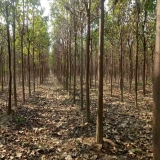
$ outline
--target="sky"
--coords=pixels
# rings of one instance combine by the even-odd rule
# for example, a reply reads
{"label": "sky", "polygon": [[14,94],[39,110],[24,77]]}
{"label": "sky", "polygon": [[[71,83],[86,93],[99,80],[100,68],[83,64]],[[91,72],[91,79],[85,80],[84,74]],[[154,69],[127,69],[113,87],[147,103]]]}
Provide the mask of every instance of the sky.
{"label": "sky", "polygon": [[[41,6],[45,9],[44,14],[44,16],[49,16],[50,8],[50,0],[40,0],[41,2]],[[49,32],[52,30],[51,25],[49,20]],[[107,10],[107,6],[108,0],[105,0],[105,6]]]}
{"label": "sky", "polygon": [[49,1],[47,0],[41,0],[41,4],[42,6],[45,10],[44,14],[45,16],[49,15],[50,8],[49,5]]}
{"label": "sky", "polygon": [[[40,0],[41,2],[41,6],[45,9],[44,14],[44,16],[49,16],[50,8],[50,3],[49,5],[50,1],[49,3],[50,0]],[[53,30],[52,29],[51,24],[49,20],[48,24],[49,26],[49,31],[48,29],[49,33]],[[105,6],[107,10],[107,6],[108,0],[105,0]]]}
{"label": "sky", "polygon": [[[45,16],[49,15],[50,8],[49,1],[50,0],[41,0],[41,4],[42,6],[45,10],[44,14]],[[105,0],[105,7],[108,2],[108,0]]]}

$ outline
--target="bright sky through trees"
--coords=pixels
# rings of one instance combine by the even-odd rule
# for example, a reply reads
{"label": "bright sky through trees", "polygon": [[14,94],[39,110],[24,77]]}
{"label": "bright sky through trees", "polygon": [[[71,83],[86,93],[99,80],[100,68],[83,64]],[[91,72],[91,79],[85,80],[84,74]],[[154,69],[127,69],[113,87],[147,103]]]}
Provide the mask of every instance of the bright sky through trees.
{"label": "bright sky through trees", "polygon": [[[44,16],[49,16],[50,10],[50,3],[49,5],[50,1],[46,0],[41,0],[41,4],[44,10]],[[50,22],[50,19],[48,23],[49,27],[49,32],[52,30]]]}
{"label": "bright sky through trees", "polygon": [[[44,14],[45,16],[49,15],[50,7],[49,3],[51,3],[47,0],[41,0],[41,4],[42,6],[45,10]],[[105,0],[105,8],[107,8],[107,6],[108,0]]]}
{"label": "bright sky through trees", "polygon": [[42,6],[45,10],[44,14],[45,16],[49,15],[50,8],[49,5],[49,1],[47,0],[41,0],[41,4]]}

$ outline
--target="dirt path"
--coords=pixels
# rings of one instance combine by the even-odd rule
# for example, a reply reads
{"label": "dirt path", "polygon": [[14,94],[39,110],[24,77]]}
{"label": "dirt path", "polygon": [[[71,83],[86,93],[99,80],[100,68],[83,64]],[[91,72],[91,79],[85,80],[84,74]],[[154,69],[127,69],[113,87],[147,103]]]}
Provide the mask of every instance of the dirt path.
{"label": "dirt path", "polygon": [[[146,160],[152,159],[152,153],[151,120],[151,112],[145,105],[139,109],[135,109],[131,104],[132,100],[127,103],[121,103],[118,101],[118,97],[108,98],[103,98],[106,100],[104,104],[104,145],[99,145],[95,144],[96,110],[96,92],[92,90],[91,98],[92,96],[91,107],[91,116],[92,122],[89,124],[85,122],[85,111],[79,111],[78,100],[76,106],[73,106],[71,101],[68,96],[67,92],[63,90],[53,75],[50,75],[46,83],[40,86],[34,95],[30,97],[24,105],[20,103],[13,114],[12,116],[7,117],[1,114],[0,133],[0,158],[9,160],[13,159],[42,160],[73,160],[71,159],[80,160],[87,160],[89,159],[94,160],[98,159],[103,160],[112,160],[116,159],[125,160],[137,160],[141,159]],[[5,106],[1,106],[2,113]]]}

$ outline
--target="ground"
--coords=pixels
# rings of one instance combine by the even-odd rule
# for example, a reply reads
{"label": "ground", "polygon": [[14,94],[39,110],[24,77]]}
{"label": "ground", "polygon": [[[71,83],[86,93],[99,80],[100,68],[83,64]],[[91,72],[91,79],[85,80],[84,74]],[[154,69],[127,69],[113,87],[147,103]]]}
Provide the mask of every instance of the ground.
{"label": "ground", "polygon": [[120,102],[120,92],[118,86],[114,85],[113,96],[110,98],[110,85],[105,83],[104,94],[104,141],[103,145],[96,144],[95,141],[96,117],[97,92],[93,87],[91,90],[91,123],[86,123],[85,116],[85,110],[81,111],[80,109],[79,90],[76,95],[77,102],[76,105],[72,105],[72,101],[67,92],[57,81],[53,75],[50,75],[46,82],[38,88],[34,94],[29,98],[27,98],[25,105],[20,101],[21,97],[21,90],[18,88],[18,95],[19,99],[17,107],[13,107],[12,115],[8,117],[5,113],[6,109],[6,102],[7,98],[4,92],[1,94],[0,105],[0,158],[6,160],[13,160],[17,159],[24,160],[73,160],[71,159],[80,160],[148,160],[152,159],[152,133],[151,129],[152,121],[152,97],[151,88],[148,87],[147,93],[145,97],[141,96],[143,91],[139,90],[138,97],[138,108],[134,108],[134,92],[131,94],[127,93],[127,88],[125,89],[124,98],[124,103]]}

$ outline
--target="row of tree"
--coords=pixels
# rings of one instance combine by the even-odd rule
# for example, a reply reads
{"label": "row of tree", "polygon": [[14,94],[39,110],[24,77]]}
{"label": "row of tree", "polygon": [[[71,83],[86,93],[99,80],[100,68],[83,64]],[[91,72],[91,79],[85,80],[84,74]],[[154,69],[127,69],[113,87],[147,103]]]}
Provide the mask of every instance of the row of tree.
{"label": "row of tree", "polygon": [[[107,9],[104,11],[104,0],[94,1],[96,0],[80,0],[76,1],[72,0],[62,0],[53,2],[51,12],[52,10],[52,17],[53,33],[52,37],[53,41],[53,63],[52,70],[59,80],[69,92],[73,94],[73,103],[76,104],[76,90],[80,79],[81,110],[83,109],[84,85],[85,80],[86,120],[90,122],[90,89],[93,85],[93,77],[95,87],[98,79],[98,106],[96,139],[98,143],[102,143],[103,139],[103,126],[102,122],[103,112],[103,76],[105,81],[109,80],[111,88],[111,97],[112,95],[113,83],[116,83],[118,78],[119,87],[121,92],[121,100],[123,103],[123,94],[124,86],[129,85],[129,91],[131,94],[133,87],[135,94],[135,106],[139,107],[137,102],[139,84],[142,84],[143,93],[144,97],[146,93],[146,85],[153,83],[153,70],[155,46],[156,6],[156,1],[150,0],[134,0],[136,1],[121,0],[109,1]],[[154,160],[160,160],[160,141],[159,137],[160,131],[159,125],[160,105],[159,82],[160,84],[160,68],[159,64],[160,49],[159,44],[160,34],[159,27],[160,1],[157,1],[157,19],[156,42],[156,53],[154,75],[154,123],[153,127],[154,131]]]}
{"label": "row of tree", "polygon": [[[146,91],[146,85],[152,82],[153,67],[155,36],[155,13],[156,1],[128,1],[124,0],[120,1],[109,1],[107,9],[103,11],[103,6],[100,5],[105,2],[102,0],[98,1],[92,0],[85,1],[77,0],[79,1],[69,0],[63,0],[59,1],[52,2],[51,14],[53,29],[52,35],[53,43],[53,66],[52,70],[59,80],[69,92],[73,94],[73,103],[76,104],[76,91],[78,84],[78,77],[80,78],[81,102],[81,109],[83,109],[84,86],[83,85],[85,81],[86,117],[87,121],[90,122],[90,87],[93,87],[93,81],[96,88],[98,78],[98,88],[99,92],[98,99],[98,114],[102,117],[103,111],[103,78],[100,78],[104,76],[105,83],[110,83],[111,96],[112,96],[113,84],[118,81],[121,94],[121,101],[123,102],[124,87],[127,83],[129,87],[128,93],[134,89],[135,95],[135,106],[138,107],[137,103],[138,91],[138,87],[141,83],[143,87],[143,94],[145,97]],[[101,123],[102,126],[102,119],[100,119]],[[102,142],[102,137],[100,141]]]}
{"label": "row of tree", "polygon": [[[98,80],[98,104],[97,125],[96,138],[98,143],[102,143],[103,139],[103,76],[106,84],[109,80],[112,95],[113,83],[118,82],[121,93],[121,100],[123,103],[123,92],[125,84],[129,84],[129,93],[134,89],[135,95],[135,105],[137,108],[138,85],[142,82],[144,97],[146,93],[146,85],[152,81],[155,41],[155,29],[156,1],[150,0],[137,0],[133,1],[121,0],[109,1],[107,9],[104,9],[104,0],[99,0],[99,2],[95,0],[57,0],[52,3],[51,13],[53,30],[52,35],[52,59],[50,59],[49,50],[49,38],[47,22],[48,18],[43,16],[43,10],[41,10],[40,2],[36,0],[0,0],[0,74],[1,90],[4,91],[6,82],[8,83],[8,108],[7,113],[11,115],[12,97],[12,89],[13,87],[14,105],[17,106],[17,89],[19,86],[22,90],[22,99],[25,103],[26,93],[30,96],[32,90],[35,91],[36,82],[40,85],[48,75],[50,70],[49,61],[51,62],[52,71],[59,81],[68,91],[70,95],[73,94],[73,103],[76,103],[77,86],[80,78],[81,109],[84,109],[84,91],[86,102],[86,120],[90,123],[90,88],[94,86],[97,88],[97,78]],[[160,160],[160,141],[159,137],[160,131],[159,123],[160,107],[159,95],[160,71],[159,61],[160,51],[160,30],[160,0],[157,0],[157,17],[156,40],[156,53],[154,71],[154,123],[153,127],[154,131],[154,160]],[[17,84],[19,78],[20,85]]]}
{"label": "row of tree", "polygon": [[[105,67],[103,70],[105,79],[110,81],[111,87],[111,96],[112,94],[112,90],[113,82],[116,82],[119,77],[119,84],[121,92],[121,100],[123,103],[123,89],[125,84],[129,83],[129,91],[130,93],[134,87],[135,93],[135,105],[137,108],[137,95],[138,85],[142,84],[143,88],[143,94],[145,97],[146,91],[146,85],[152,81],[155,37],[155,9],[156,1],[143,1],[142,3],[138,1],[133,2],[124,0],[116,3],[116,4],[111,1],[109,3],[109,8],[107,12],[105,9],[104,17],[105,21],[104,36],[104,57],[105,61],[103,63]],[[98,43],[99,11],[98,13],[99,3],[96,1],[73,1],[66,0],[62,1],[57,1],[52,4],[53,32],[53,55],[55,63],[54,62],[53,69],[56,75],[57,68],[58,70],[57,77],[71,93],[71,77],[73,77],[73,101],[75,104],[76,76],[81,76],[81,94],[83,91],[83,80],[85,77],[86,89],[86,104],[88,109],[89,103],[89,87],[93,86],[93,79],[94,77],[96,87],[98,59]],[[83,109],[83,101],[81,98],[81,106]],[[86,67],[86,72],[83,71]],[[61,74],[58,73],[60,69]]]}
{"label": "row of tree", "polygon": [[[0,69],[1,67],[0,73],[1,91],[5,90],[5,85],[8,81],[8,86],[9,90],[8,95],[8,114],[12,113],[11,112],[12,100],[12,87],[13,89],[14,101],[14,105],[17,106],[17,87],[21,86],[22,90],[22,98],[25,103],[26,92],[31,97],[31,90],[35,91],[36,85],[36,78],[38,83],[42,83],[44,79],[49,73],[49,48],[50,42],[48,30],[48,17],[44,17],[42,8],[39,1],[35,0],[2,0],[0,3]],[[17,79],[19,79],[20,85],[17,84]],[[27,88],[24,87],[27,86]]]}

